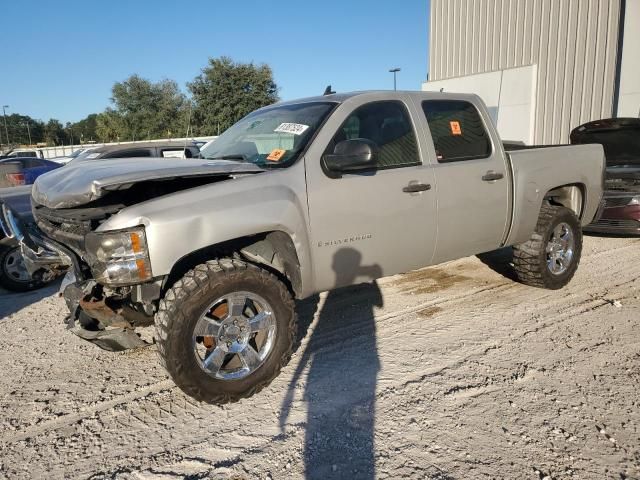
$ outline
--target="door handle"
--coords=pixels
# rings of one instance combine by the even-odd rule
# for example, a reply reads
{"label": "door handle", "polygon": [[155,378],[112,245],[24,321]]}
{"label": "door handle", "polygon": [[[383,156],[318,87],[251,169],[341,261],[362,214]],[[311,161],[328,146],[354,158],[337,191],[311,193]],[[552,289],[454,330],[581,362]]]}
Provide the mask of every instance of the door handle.
{"label": "door handle", "polygon": [[425,191],[432,189],[430,184],[415,183],[410,183],[410,184],[404,187],[403,187],[402,191],[406,193],[413,193]]}
{"label": "door handle", "polygon": [[482,176],[482,180],[485,181],[493,181],[498,180],[503,178],[505,176],[501,173],[495,172],[491,170],[486,172],[486,174]]}

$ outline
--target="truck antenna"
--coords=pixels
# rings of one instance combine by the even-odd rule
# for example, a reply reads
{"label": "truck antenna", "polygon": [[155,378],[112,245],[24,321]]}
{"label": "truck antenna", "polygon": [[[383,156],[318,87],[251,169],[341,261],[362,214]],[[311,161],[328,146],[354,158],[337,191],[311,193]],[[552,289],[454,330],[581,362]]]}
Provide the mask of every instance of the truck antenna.
{"label": "truck antenna", "polygon": [[334,94],[337,92],[333,91],[332,90],[331,85],[328,85],[325,89],[324,93],[323,94],[324,96]]}

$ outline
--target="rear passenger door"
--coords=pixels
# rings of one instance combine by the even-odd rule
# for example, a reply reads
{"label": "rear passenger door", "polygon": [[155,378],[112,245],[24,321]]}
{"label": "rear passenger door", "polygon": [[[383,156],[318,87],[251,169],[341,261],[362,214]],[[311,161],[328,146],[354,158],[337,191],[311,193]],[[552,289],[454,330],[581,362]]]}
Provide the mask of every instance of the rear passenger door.
{"label": "rear passenger door", "polygon": [[493,250],[501,245],[508,225],[510,182],[504,155],[500,147],[492,142],[488,127],[490,119],[484,118],[473,104],[466,100],[424,100],[421,105],[434,144],[436,160],[434,171],[436,181],[438,208],[438,232],[434,263]]}

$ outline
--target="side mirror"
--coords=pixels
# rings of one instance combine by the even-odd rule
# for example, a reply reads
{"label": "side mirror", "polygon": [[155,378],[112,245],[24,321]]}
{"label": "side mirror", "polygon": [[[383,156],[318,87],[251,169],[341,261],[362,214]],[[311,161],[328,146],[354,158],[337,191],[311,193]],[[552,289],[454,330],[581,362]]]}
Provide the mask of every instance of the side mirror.
{"label": "side mirror", "polygon": [[373,168],[376,164],[379,148],[376,143],[366,139],[357,138],[339,142],[335,147],[333,154],[328,154],[324,155],[323,160],[326,168],[333,172],[346,172],[355,171]]}

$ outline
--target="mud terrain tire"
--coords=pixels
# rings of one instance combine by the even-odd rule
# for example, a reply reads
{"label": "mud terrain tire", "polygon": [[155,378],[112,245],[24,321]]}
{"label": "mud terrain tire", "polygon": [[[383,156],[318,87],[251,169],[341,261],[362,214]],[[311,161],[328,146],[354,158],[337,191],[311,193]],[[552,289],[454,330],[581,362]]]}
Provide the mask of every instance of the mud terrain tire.
{"label": "mud terrain tire", "polygon": [[[564,207],[544,204],[541,209],[535,230],[528,241],[513,247],[514,253],[513,257],[514,269],[519,281],[530,286],[549,289],[559,289],[567,285],[574,275],[579,263],[582,249],[582,232],[579,220],[572,211]],[[558,229],[567,231],[571,235],[572,255],[564,268],[559,268],[558,273],[553,273],[549,265],[550,259],[548,249],[553,249],[554,245],[553,239],[555,235],[554,231]]]}
{"label": "mud terrain tire", "polygon": [[[212,404],[222,404],[236,401],[253,395],[268,386],[290,359],[297,328],[296,314],[291,294],[283,282],[271,273],[254,265],[238,260],[225,258],[200,264],[188,272],[168,290],[161,301],[155,321],[158,352],[167,371],[178,387],[196,400]],[[206,373],[199,364],[194,352],[194,330],[201,316],[215,299],[240,291],[253,293],[265,299],[271,307],[275,317],[276,331],[271,350],[261,365],[245,377],[237,379],[218,379]]]}

